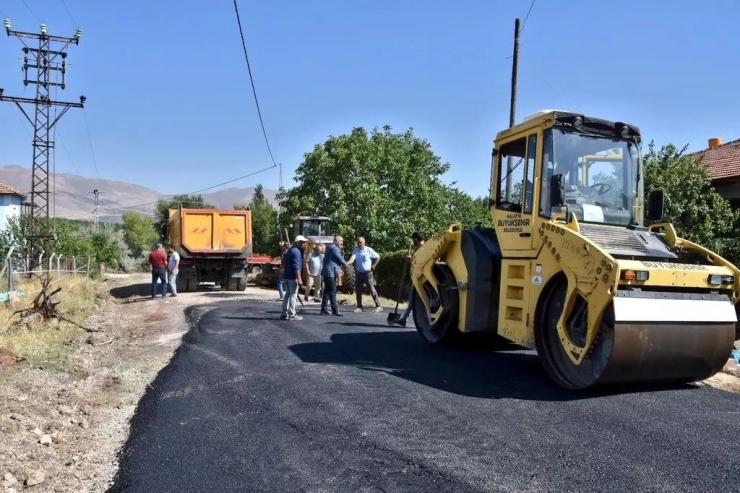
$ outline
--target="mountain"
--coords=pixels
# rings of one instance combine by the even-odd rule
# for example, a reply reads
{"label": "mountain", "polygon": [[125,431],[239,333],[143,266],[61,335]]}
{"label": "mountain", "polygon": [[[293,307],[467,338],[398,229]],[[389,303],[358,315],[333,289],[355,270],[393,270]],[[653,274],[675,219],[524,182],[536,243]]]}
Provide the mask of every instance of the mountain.
{"label": "mountain", "polygon": [[[98,189],[99,221],[120,223],[123,211],[132,210],[153,216],[156,200],[171,198],[172,194],[163,194],[151,188],[127,182],[89,178],[67,173],[57,173],[54,177],[50,176],[50,190],[54,190],[54,178],[56,183],[56,200],[55,209],[57,217],[76,219],[87,219],[92,220],[95,201],[93,190]],[[223,209],[231,209],[234,203],[249,203],[254,193],[254,187],[246,188],[230,188],[208,193],[201,194],[205,202]],[[0,166],[0,182],[30,196],[26,200],[30,200],[31,176],[31,168],[14,165]],[[277,190],[262,189],[266,199],[277,207],[275,197]],[[55,211],[53,204],[49,212]]]}

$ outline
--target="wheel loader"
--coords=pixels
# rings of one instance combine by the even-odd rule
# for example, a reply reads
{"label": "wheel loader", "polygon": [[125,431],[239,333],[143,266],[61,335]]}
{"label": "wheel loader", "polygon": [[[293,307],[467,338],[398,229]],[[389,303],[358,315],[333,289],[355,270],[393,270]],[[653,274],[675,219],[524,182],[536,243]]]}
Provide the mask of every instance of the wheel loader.
{"label": "wheel loader", "polygon": [[489,332],[521,346],[535,349],[549,377],[562,387],[581,390],[604,384],[690,382],[708,378],[723,367],[733,346],[737,318],[735,308],[740,292],[739,268],[704,247],[678,237],[672,224],[663,222],[663,191],[653,191],[645,201],[640,129],[635,125],[556,110],[545,110],[497,134],[494,142],[490,204],[493,229],[477,226],[466,230],[458,223],[428,240],[415,255],[411,271],[416,297],[412,312],[417,331],[430,343],[443,344],[469,333]]}
{"label": "wheel loader", "polygon": [[[284,241],[288,244],[292,244],[292,239],[299,235],[305,236],[308,240],[304,246],[303,255],[304,253],[304,266],[303,275],[308,277],[308,273],[305,267],[305,262],[306,256],[312,252],[316,244],[327,245],[333,243],[334,239],[334,235],[329,233],[330,229],[330,218],[326,216],[314,216],[296,215],[292,217],[293,235],[291,238],[287,228],[283,229]],[[354,294],[355,282],[355,275],[354,266],[350,265],[346,268],[342,267],[341,274],[337,286],[339,292],[350,294]],[[270,283],[276,283],[281,267],[271,265],[262,269],[261,282]]]}

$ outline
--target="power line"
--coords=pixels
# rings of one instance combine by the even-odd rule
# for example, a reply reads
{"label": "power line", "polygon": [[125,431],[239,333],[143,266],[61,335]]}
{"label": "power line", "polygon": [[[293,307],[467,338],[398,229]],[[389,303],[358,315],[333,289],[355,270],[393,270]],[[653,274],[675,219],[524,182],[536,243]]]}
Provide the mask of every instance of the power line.
{"label": "power line", "polygon": [[519,61],[524,64],[538,77],[555,92],[565,101],[578,111],[581,112],[579,108],[569,100],[559,91],[542,76],[530,65],[524,60],[520,59]]}
{"label": "power line", "polygon": [[83,115],[86,129],[88,138],[89,145],[97,178],[100,180],[100,176],[99,174],[94,151],[91,136],[90,129],[89,127],[85,109],[83,107]]}
{"label": "power line", "polygon": [[63,5],[73,23],[77,26],[79,26],[67,5],[65,1],[66,0],[61,0],[61,2]]}
{"label": "power line", "polygon": [[[211,186],[190,192],[186,193],[186,195],[191,195],[199,193],[228,184],[253,176],[257,174],[274,168],[276,166],[273,165],[245,175]],[[159,202],[159,198],[158,200],[123,207],[115,208],[108,208],[108,210],[117,210],[132,209],[142,207],[148,205],[153,205]]]}
{"label": "power line", "polygon": [[523,30],[529,17],[534,5],[536,1],[537,0],[532,0],[528,11],[522,23],[522,25],[519,32],[521,33]]}
{"label": "power line", "polygon": [[26,1],[27,0],[22,0],[22,1],[28,10],[32,15],[38,22],[41,22],[41,20],[34,12],[30,7]]}
{"label": "power line", "polygon": [[62,137],[61,133],[57,129],[57,133],[59,137],[59,141],[62,145],[69,160],[75,170],[77,174],[78,175],[82,176],[73,159]]}
{"label": "power line", "polygon": [[246,44],[244,38],[243,31],[240,19],[237,0],[234,0],[234,6],[242,44],[246,61],[255,102],[264,137],[268,150],[270,156],[274,166],[273,167],[277,166],[276,162],[273,156],[269,143],[264,125],[254,83],[250,64],[247,52]]}

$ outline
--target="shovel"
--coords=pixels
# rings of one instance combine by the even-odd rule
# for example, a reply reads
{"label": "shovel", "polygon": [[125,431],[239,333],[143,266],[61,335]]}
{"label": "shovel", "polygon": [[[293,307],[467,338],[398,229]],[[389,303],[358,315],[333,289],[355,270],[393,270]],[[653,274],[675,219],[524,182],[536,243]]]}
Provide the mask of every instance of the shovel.
{"label": "shovel", "polygon": [[[400,315],[398,312],[398,308],[403,287],[408,263],[404,260],[404,265],[402,270],[402,274],[397,297],[397,302],[393,313],[389,313],[387,317],[387,322],[390,326],[394,324],[400,319]],[[408,252],[411,253],[411,245]]]}

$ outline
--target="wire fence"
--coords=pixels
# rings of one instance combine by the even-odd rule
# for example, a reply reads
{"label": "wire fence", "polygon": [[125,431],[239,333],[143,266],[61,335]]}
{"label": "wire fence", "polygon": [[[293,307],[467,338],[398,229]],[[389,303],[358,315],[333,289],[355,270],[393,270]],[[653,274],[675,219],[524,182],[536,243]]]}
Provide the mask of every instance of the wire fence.
{"label": "wire fence", "polygon": [[73,277],[84,277],[86,281],[90,279],[91,259],[89,255],[83,258],[62,256],[61,254],[53,253],[47,257],[42,254],[36,259],[19,256],[12,247],[4,256],[0,265],[0,293],[15,292],[17,285],[25,279],[30,279],[41,276],[49,276],[54,283],[66,278]]}

